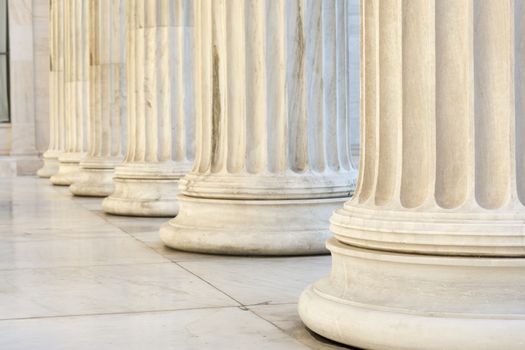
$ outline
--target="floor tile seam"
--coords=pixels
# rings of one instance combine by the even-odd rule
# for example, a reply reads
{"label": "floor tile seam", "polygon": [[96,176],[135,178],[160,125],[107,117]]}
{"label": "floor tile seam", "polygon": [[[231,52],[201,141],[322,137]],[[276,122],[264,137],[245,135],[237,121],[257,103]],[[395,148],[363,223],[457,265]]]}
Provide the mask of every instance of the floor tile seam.
{"label": "floor tile seam", "polygon": [[191,270],[187,268],[179,263],[175,262],[172,261],[172,263],[178,266],[186,271],[196,277],[210,286],[221,293],[235,302],[239,304],[238,306],[242,309],[245,310],[247,306],[247,305],[241,302],[229,294],[225,291],[224,291],[217,286]]}
{"label": "floor tile seam", "polygon": [[[172,263],[196,277],[238,304],[237,306],[203,307],[205,308],[184,308],[157,310],[149,310],[133,312],[100,313],[94,314],[66,315],[43,317],[20,318],[0,319],[0,321],[28,320],[35,319],[48,319],[55,318],[78,317],[108,316],[113,315],[133,315],[138,314],[161,313],[180,311],[231,308],[238,308],[245,311],[249,311],[253,315],[271,325],[277,329],[289,338],[294,340],[297,344],[304,345],[289,335],[281,328],[274,323],[260,315],[251,308],[255,306],[274,305],[288,305],[297,303],[284,303],[270,304],[266,303],[244,304],[215,285],[192,271],[178,262],[167,258],[154,248],[148,245],[123,228],[110,222],[98,212],[94,212],[80,203],[74,203],[73,199],[57,189],[53,187],[55,192],[68,199],[78,207],[93,213],[105,222],[131,237],[156,253],[160,256],[169,261],[161,263],[149,263],[152,264],[161,264]],[[143,264],[117,264],[117,266],[138,265],[144,265]],[[109,265],[92,265],[89,267],[106,266],[115,266],[115,264]],[[91,237],[88,239],[96,239],[99,237]],[[72,268],[70,267],[57,267],[60,268]],[[39,268],[27,268],[30,269],[41,269]],[[56,266],[49,269],[57,268]],[[10,269],[13,270],[21,270],[19,269]],[[201,260],[193,260],[196,261],[203,261]],[[0,271],[7,271],[1,269]]]}
{"label": "floor tile seam", "polygon": [[[250,306],[249,309],[250,312],[259,318],[271,324],[285,335],[290,338],[295,340],[298,344],[305,347],[306,348],[311,348],[311,347],[303,343],[297,339],[287,332],[285,328],[281,327],[275,323],[261,315],[259,315],[256,311],[252,309],[252,306]],[[339,349],[341,345],[321,343],[324,345],[322,346],[327,346],[334,347],[334,349]],[[269,306],[280,305],[292,305],[290,304],[298,305],[297,301],[296,303],[269,304]],[[303,324],[303,326],[307,332],[311,333],[311,331]],[[359,349],[352,348],[350,347],[347,349],[352,350],[357,350]],[[348,348],[345,345],[344,349]],[[316,341],[320,342],[317,338]],[[257,306],[259,305],[254,305]]]}
{"label": "floor tile seam", "polygon": [[[248,311],[249,311],[257,317],[263,320],[277,328],[283,332],[284,332],[284,329],[280,327],[276,324],[268,319],[267,319],[253,310],[253,305],[247,307]],[[257,305],[256,305],[254,306],[259,306]]]}
{"label": "floor tile seam", "polygon": [[[103,220],[103,222],[109,224],[114,227],[116,227],[120,230],[122,231],[119,227],[115,226],[110,223],[103,217],[96,212],[93,211],[87,208],[83,205],[80,203],[75,202],[74,198],[76,197],[70,192],[65,193],[67,192],[66,191],[62,192],[58,187],[68,187],[66,186],[61,186],[51,185],[54,192],[59,194],[63,199],[67,200],[71,203],[76,206],[76,208],[80,209],[94,215],[99,218]],[[82,196],[76,196],[79,197],[84,197]]]}
{"label": "floor tile seam", "polygon": [[[265,319],[253,311],[251,307],[262,306],[261,302],[256,304],[234,305],[212,306],[199,307],[177,308],[143,310],[133,311],[122,311],[102,313],[71,314],[63,315],[40,316],[28,317],[0,318],[0,322],[15,321],[46,319],[52,319],[74,317],[79,317],[77,318],[86,317],[101,316],[124,315],[149,314],[163,313],[183,311],[204,310],[229,309],[239,309],[243,311],[249,311],[253,313],[258,317],[263,319],[273,324],[272,322]],[[297,305],[297,303],[279,303],[275,304],[266,304],[267,306],[290,305]],[[275,327],[279,328],[278,326],[274,324]]]}
{"label": "floor tile seam", "polygon": [[[167,260],[171,262],[168,258],[164,257],[161,253],[157,251],[152,247],[148,245],[143,241],[134,236],[134,235],[123,228],[115,224],[114,224],[107,220],[107,218],[102,215],[104,213],[100,212],[93,213],[101,218],[105,222],[113,227],[114,227],[134,240],[140,243],[147,248],[154,251],[156,254]],[[132,218],[134,217],[129,217]]]}
{"label": "floor tile seam", "polygon": [[130,233],[123,228],[116,226],[114,226],[120,230],[129,237],[139,243],[146,248],[150,250],[163,259],[168,263],[174,263],[171,260],[162,254],[153,247],[148,245],[146,242],[141,240]]}
{"label": "floor tile seam", "polygon": [[[168,258],[163,255],[155,249],[155,248],[148,245],[143,241],[134,236],[134,235],[123,228],[115,224],[108,221],[103,212],[94,212],[94,215],[98,216],[100,218],[106,223],[111,226],[114,227],[127,236],[131,238],[156,254],[166,261],[166,263],[172,263],[172,261]],[[129,217],[132,218],[134,217]]]}
{"label": "floor tile seam", "polygon": [[[164,256],[168,259],[175,263],[179,264],[179,263],[183,264],[190,263],[204,263],[209,262],[214,263],[223,261],[228,260],[223,258],[223,256],[194,258],[183,258],[171,257],[168,255],[162,255]],[[236,257],[231,257],[234,258]]]}
{"label": "floor tile seam", "polygon": [[289,339],[293,340],[295,343],[305,348],[306,349],[311,348],[301,342],[290,334],[283,328],[279,326],[275,323],[264,317],[255,312],[254,310],[249,307],[248,311],[256,317],[260,319],[274,327],[285,336]]}
{"label": "floor tile seam", "polygon": [[[105,223],[115,228],[119,231],[124,234],[128,237],[130,237],[150,249],[152,248],[148,246],[143,242],[136,238],[124,229],[118,226],[113,224],[107,220],[104,216],[102,216],[100,212],[94,212],[85,207],[79,203],[75,203],[73,194],[69,195],[64,194],[61,190],[57,188],[57,186],[52,185],[51,187],[55,193],[57,193],[64,198],[69,200],[71,202],[76,206],[81,208],[81,209],[89,212],[93,214],[99,218]],[[170,263],[171,261],[158,252],[153,249],[154,252],[162,258],[162,259],[166,261],[162,263]],[[103,237],[92,237],[91,239],[106,239]],[[19,270],[17,269],[0,269],[0,271],[11,270]],[[100,265],[88,265],[91,266],[102,266]],[[119,265],[129,265],[127,264],[116,264]],[[80,239],[86,239],[84,238],[77,238]],[[114,264],[108,264],[109,266]],[[75,265],[71,267],[76,267]]]}
{"label": "floor tile seam", "polygon": [[[110,222],[102,215],[100,215],[104,213],[95,213],[99,216],[106,222],[116,228],[144,246],[157,254],[168,261],[177,265],[193,275],[194,275],[205,282],[209,284],[208,281],[203,280],[201,277],[195,274],[191,271],[189,271],[184,267],[179,264],[179,262],[187,262],[185,261],[179,261],[173,260],[169,257],[166,256],[155,247],[149,245],[138,237],[136,235],[144,232],[129,232],[124,228]],[[208,258],[204,258],[201,260],[191,260],[192,262],[203,261],[208,261]],[[212,286],[214,288],[222,292],[223,292],[216,287]],[[133,218],[132,216],[128,218]],[[158,229],[160,230],[160,225]],[[238,304],[242,305],[241,303]],[[147,231],[150,232],[152,231]]]}
{"label": "floor tile seam", "polygon": [[94,313],[76,314],[54,315],[44,316],[24,317],[4,318],[0,319],[0,322],[18,321],[37,320],[43,320],[67,318],[82,318],[102,316],[118,316],[152,314],[157,314],[164,313],[188,311],[209,310],[232,309],[241,309],[241,307],[237,305],[222,305],[220,306],[187,307],[178,308],[156,309],[147,310],[127,311],[106,312]]}

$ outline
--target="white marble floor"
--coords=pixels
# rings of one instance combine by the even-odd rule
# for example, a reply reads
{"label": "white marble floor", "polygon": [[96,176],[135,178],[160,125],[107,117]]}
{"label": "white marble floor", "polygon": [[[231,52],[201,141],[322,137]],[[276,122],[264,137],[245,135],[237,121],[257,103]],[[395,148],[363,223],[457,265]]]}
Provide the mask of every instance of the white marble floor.
{"label": "white marble floor", "polygon": [[0,178],[0,350],[21,349],[200,349],[226,350],[241,349],[314,349],[325,350],[346,348],[313,335],[304,328],[297,315],[296,301],[303,288],[329,272],[331,259],[327,256],[313,257],[264,258],[229,257],[184,253],[165,248],[158,239],[158,226],[168,219],[136,218],[109,216],[100,211],[101,199],[72,197],[67,188],[50,186],[48,180],[29,177]]}

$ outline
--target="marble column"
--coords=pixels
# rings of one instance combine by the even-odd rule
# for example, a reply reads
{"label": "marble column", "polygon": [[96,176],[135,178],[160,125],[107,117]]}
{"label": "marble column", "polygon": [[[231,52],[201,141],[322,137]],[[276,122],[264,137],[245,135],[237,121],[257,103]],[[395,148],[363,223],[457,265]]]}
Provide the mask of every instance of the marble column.
{"label": "marble column", "polygon": [[89,112],[88,73],[89,66],[88,33],[88,23],[89,15],[88,0],[70,0],[63,1],[64,25],[64,98],[65,130],[66,134],[65,141],[65,152],[59,156],[59,171],[51,177],[51,182],[55,185],[71,185],[78,175],[80,161],[86,154],[87,117]]}
{"label": "marble column", "polygon": [[90,0],[89,30],[90,34],[90,70],[89,74],[90,100],[89,112],[90,130],[87,155],[80,163],[79,175],[70,187],[71,193],[81,196],[95,196],[104,197],[110,195],[114,190],[113,176],[115,166],[122,162],[122,142],[124,138],[125,104],[125,21],[124,0]]}
{"label": "marble column", "polygon": [[115,191],[103,201],[103,210],[111,214],[140,216],[175,216],[179,210],[176,198],[178,192],[177,185],[179,180],[191,167],[193,158],[194,128],[193,75],[193,21],[192,0],[128,0],[127,14],[128,36],[127,40],[128,114],[128,136],[127,151],[123,163],[115,168]]}
{"label": "marble column", "polygon": [[310,329],[328,338],[358,347],[372,349],[523,349],[525,345],[525,185],[525,128],[524,113],[525,1],[389,0],[362,0],[363,45],[362,155],[356,195],[331,217],[331,229],[335,236],[327,242],[333,258],[331,274],[307,289],[301,297],[299,307],[301,318]]}
{"label": "marble column", "polygon": [[50,53],[49,88],[49,143],[48,150],[43,154],[44,166],[36,172],[39,177],[48,178],[57,173],[59,166],[59,156],[64,150],[65,137],[63,115],[64,111],[63,82],[63,27],[62,0],[51,0],[49,3],[49,49]]}
{"label": "marble column", "polygon": [[349,197],[355,171],[350,159],[348,97],[348,33],[346,1],[204,0],[196,2],[196,82],[197,151],[193,170],[181,180],[180,214],[162,227],[160,234],[165,244],[176,249],[219,254],[290,255],[326,253],[324,242],[329,237],[328,216]]}

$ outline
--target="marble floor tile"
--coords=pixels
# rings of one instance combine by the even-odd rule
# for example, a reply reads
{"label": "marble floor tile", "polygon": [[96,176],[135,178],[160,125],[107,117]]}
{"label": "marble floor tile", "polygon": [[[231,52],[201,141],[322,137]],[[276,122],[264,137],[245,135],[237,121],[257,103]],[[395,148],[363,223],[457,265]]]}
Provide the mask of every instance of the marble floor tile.
{"label": "marble floor tile", "polygon": [[108,225],[93,225],[75,228],[74,230],[70,227],[65,227],[58,225],[48,224],[47,226],[35,225],[30,225],[0,224],[0,242],[4,241],[17,242],[51,240],[76,239],[83,238],[100,238],[128,237],[130,236],[118,228]]}
{"label": "marble floor tile", "polygon": [[0,319],[59,316],[108,313],[184,309],[210,307],[237,306],[236,302],[202,280],[172,263],[153,264],[97,266],[87,267],[13,270],[0,271]]}
{"label": "marble floor tile", "polygon": [[323,338],[313,333],[307,329],[300,319],[297,309],[297,304],[266,305],[258,305],[249,307],[250,310],[262,318],[270,322],[287,334],[306,346],[310,349],[319,350],[332,350],[355,349],[351,347],[333,342],[333,341]]}
{"label": "marble floor tile", "polygon": [[74,198],[72,197],[74,197],[70,190],[69,191],[69,186],[52,186],[51,188],[55,191],[59,193],[68,197]]}
{"label": "marble floor tile", "polygon": [[211,262],[203,261],[194,261],[180,262],[179,264],[191,271],[245,305],[262,304],[292,303],[297,301],[300,294],[305,287],[329,273],[331,264],[330,256],[318,256],[314,257],[261,258],[238,257],[234,259],[215,260]]}
{"label": "marble floor tile", "polygon": [[131,233],[132,236],[153,249],[162,256],[174,262],[194,261],[211,260],[220,260],[237,259],[240,257],[206,254],[200,254],[181,251],[170,248],[164,245],[160,238],[158,228],[157,230],[148,232]]}
{"label": "marble floor tile", "polygon": [[102,315],[98,316],[21,320],[0,322],[0,348],[4,350],[44,349],[49,350],[67,350],[72,349],[81,350],[104,349],[121,350],[168,349],[189,350],[295,350],[308,349],[267,322],[248,311],[244,311],[238,308],[223,308],[122,315]]}
{"label": "marble floor tile", "polygon": [[39,268],[70,266],[84,266],[118,264],[143,263],[166,262],[167,260],[150,248],[130,237],[118,238],[111,238],[95,238],[20,242],[0,242],[0,269]]}
{"label": "marble floor tile", "polygon": [[30,230],[23,229],[15,231],[9,229],[9,233],[2,232],[4,229],[0,226],[0,244],[5,241],[14,242],[29,242],[55,240],[93,238],[112,238],[127,237],[126,234],[120,231],[109,228],[102,228],[90,230],[85,230],[73,231],[69,229],[54,229],[50,228],[36,229],[28,229]]}
{"label": "marble floor tile", "polygon": [[142,218],[107,215],[100,210],[100,199],[73,197],[67,187],[52,187],[48,180],[25,177],[0,180],[0,349],[149,349],[216,350],[301,349],[332,350],[340,348],[314,336],[306,330],[298,318],[295,303],[304,287],[328,273],[330,268],[330,256],[310,257],[254,258],[197,254],[173,250],[164,246],[159,237],[159,227],[170,218]]}
{"label": "marble floor tile", "polygon": [[134,228],[138,226],[143,227],[147,226],[147,227],[159,229],[161,225],[169,220],[169,218],[147,217],[134,217],[122,216],[107,214],[101,211],[97,211],[96,214],[101,218],[110,224],[114,225],[121,228]]}
{"label": "marble floor tile", "polygon": [[74,203],[79,205],[89,210],[100,211],[103,198],[95,197],[82,197],[75,196],[71,197],[71,199]]}

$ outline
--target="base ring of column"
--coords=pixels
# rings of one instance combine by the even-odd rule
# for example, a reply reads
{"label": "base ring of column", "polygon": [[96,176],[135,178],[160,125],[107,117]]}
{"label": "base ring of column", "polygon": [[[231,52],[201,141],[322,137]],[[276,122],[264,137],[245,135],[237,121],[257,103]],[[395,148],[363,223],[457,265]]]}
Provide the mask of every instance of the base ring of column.
{"label": "base ring of column", "polygon": [[257,200],[262,197],[269,200],[327,198],[338,198],[352,194],[355,187],[351,180],[356,176],[350,171],[342,172],[336,175],[325,175],[315,174],[307,175],[290,172],[279,175],[273,174],[266,175],[258,174],[254,175],[250,174],[238,175],[229,174],[221,176],[217,174],[209,175],[198,174],[190,172],[181,179],[180,186],[181,191],[188,195],[193,197],[222,199],[220,198]]}
{"label": "base ring of column", "polygon": [[61,154],[59,158],[59,167],[58,171],[55,175],[51,176],[50,180],[53,185],[66,186],[71,185],[74,181],[78,180],[78,173],[80,169],[80,163],[81,159],[85,157],[85,153],[77,152],[67,152]]}
{"label": "base ring of column", "polygon": [[332,238],[327,245],[333,256],[333,268],[331,276],[319,281],[303,292],[299,302],[299,313],[306,326],[322,336],[349,345],[370,349],[521,349],[525,347],[525,304],[522,299],[525,286],[525,259],[507,258],[478,258],[431,256],[392,253],[355,248],[341,243]]}
{"label": "base ring of column", "polygon": [[178,216],[162,226],[160,232],[161,238],[167,246],[180,250],[203,253],[231,255],[305,255],[326,254],[325,241],[331,234],[328,229],[328,218],[332,212],[342,204],[347,198],[299,200],[232,200],[200,198],[181,195],[177,197],[181,206]]}
{"label": "base ring of column", "polygon": [[103,200],[102,205],[103,211],[110,214],[128,216],[163,217],[172,217],[177,215],[179,207],[176,198],[178,194],[178,178],[168,179],[135,179],[115,177],[113,180],[115,185],[115,191],[108,197]]}
{"label": "base ring of column", "polygon": [[79,166],[79,162],[62,162],[61,160],[58,171],[55,175],[51,176],[50,180],[53,185],[64,186],[68,186],[72,184],[78,177],[78,173],[80,168]]}
{"label": "base ring of column", "polygon": [[368,209],[347,204],[344,209],[337,209],[331,219],[331,229],[339,241],[350,245],[368,249],[435,255],[483,256],[504,257],[508,256],[519,257],[525,257],[525,245],[523,239],[523,223],[525,218],[521,210],[508,210],[508,212],[489,214],[481,210],[463,213],[441,211],[396,211]]}
{"label": "base ring of column", "polygon": [[113,169],[95,168],[85,168],[81,167],[78,179],[69,188],[72,193],[77,196],[104,197],[111,195],[115,188],[113,181],[114,171]]}
{"label": "base ring of column", "polygon": [[59,164],[58,156],[52,157],[54,156],[48,156],[44,155],[43,159],[44,163],[43,167],[41,168],[37,171],[37,175],[42,178],[49,178],[54,175],[58,173],[59,169]]}

